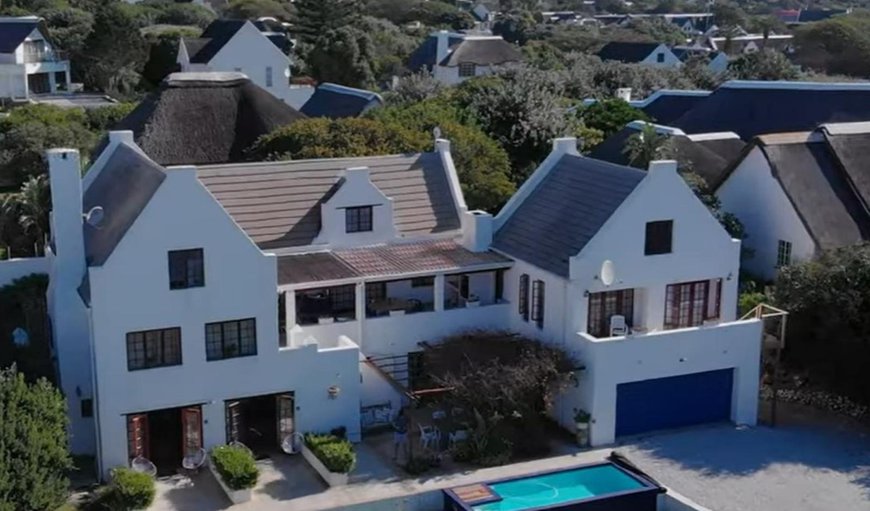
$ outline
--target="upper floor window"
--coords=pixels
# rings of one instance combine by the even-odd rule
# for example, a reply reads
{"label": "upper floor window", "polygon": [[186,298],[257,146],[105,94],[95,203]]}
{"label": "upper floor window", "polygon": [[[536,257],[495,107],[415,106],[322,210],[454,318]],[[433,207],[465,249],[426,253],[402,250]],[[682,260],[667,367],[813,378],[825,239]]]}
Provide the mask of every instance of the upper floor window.
{"label": "upper floor window", "polygon": [[184,250],[171,251],[168,253],[169,265],[170,289],[183,289],[204,286],[204,274],[203,249],[190,249]]}
{"label": "upper floor window", "polygon": [[721,279],[709,280],[668,285],[666,289],[666,305],[664,323],[666,328],[680,328],[698,326],[702,324],[704,320],[719,319],[720,313]]}
{"label": "upper floor window", "polygon": [[656,57],[658,63],[664,63],[665,59],[665,54],[661,52],[657,54]]}
{"label": "upper floor window", "polygon": [[172,328],[133,332],[127,333],[127,349],[128,371],[176,365],[182,364],[181,343],[181,330],[177,327]]}
{"label": "upper floor window", "polygon": [[265,71],[266,73],[265,75],[266,87],[272,87],[273,85],[273,69],[271,66],[267,66]]}
{"label": "upper floor window", "polygon": [[373,221],[372,223],[373,210],[372,206],[361,206],[359,207],[349,207],[345,209],[346,217],[346,233],[369,232],[373,230]]}
{"label": "upper floor window", "polygon": [[532,285],[531,319],[537,324],[538,328],[543,328],[544,320],[544,313],[545,283],[540,280],[535,280]]}
{"label": "upper floor window", "polygon": [[458,68],[459,77],[471,77],[475,76],[476,72],[476,67],[474,63],[461,63]]}
{"label": "upper floor window", "polygon": [[780,240],[778,242],[777,250],[776,267],[778,268],[789,265],[791,262],[791,258],[792,246],[791,242]]}
{"label": "upper floor window", "polygon": [[663,221],[655,221],[646,223],[645,243],[645,247],[644,251],[645,255],[654,255],[672,253],[672,240],[673,220],[665,220]]}
{"label": "upper floor window", "polygon": [[519,313],[524,322],[529,320],[529,309],[528,305],[529,291],[529,278],[528,274],[522,274],[519,279],[518,294],[518,303]]}
{"label": "upper floor window", "polygon": [[206,348],[207,360],[211,361],[246,356],[257,355],[256,334],[256,320],[252,318],[212,323],[205,324]]}

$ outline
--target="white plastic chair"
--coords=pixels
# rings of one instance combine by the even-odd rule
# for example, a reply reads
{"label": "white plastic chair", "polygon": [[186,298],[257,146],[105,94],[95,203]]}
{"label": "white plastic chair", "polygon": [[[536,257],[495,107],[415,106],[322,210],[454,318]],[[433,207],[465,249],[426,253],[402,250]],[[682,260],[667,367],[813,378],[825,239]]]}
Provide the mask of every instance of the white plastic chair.
{"label": "white plastic chair", "polygon": [[130,463],[130,468],[134,471],[144,473],[150,475],[151,477],[155,477],[157,473],[157,468],[155,464],[146,458],[142,456],[136,456]]}
{"label": "white plastic chair", "polygon": [[612,315],[610,318],[610,336],[622,336],[628,334],[628,329],[625,316],[621,315]]}
{"label": "white plastic chair", "polygon": [[184,457],[182,461],[182,467],[187,470],[193,472],[197,471],[202,467],[205,462],[207,458],[207,452],[202,448],[198,448],[197,451],[190,455]]}
{"label": "white plastic chair", "polygon": [[468,430],[456,430],[448,434],[448,440],[450,448],[455,448],[458,443],[464,442],[468,440]]}
{"label": "white plastic chair", "polygon": [[421,424],[418,424],[420,432],[420,439],[422,448],[427,449],[433,449],[440,444],[441,434],[439,429],[430,425],[425,426]]}
{"label": "white plastic chair", "polygon": [[303,443],[303,437],[299,432],[290,434],[284,436],[281,443],[281,447],[283,451],[287,454],[296,454],[301,452],[301,448]]}

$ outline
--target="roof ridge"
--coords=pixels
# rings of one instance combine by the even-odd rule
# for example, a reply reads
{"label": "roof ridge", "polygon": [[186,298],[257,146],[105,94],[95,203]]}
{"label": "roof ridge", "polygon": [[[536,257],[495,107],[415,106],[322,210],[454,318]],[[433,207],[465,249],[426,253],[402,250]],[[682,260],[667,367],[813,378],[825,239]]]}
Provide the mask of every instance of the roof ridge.
{"label": "roof ridge", "polygon": [[827,123],[820,125],[819,129],[823,130],[831,135],[839,135],[862,134],[870,133],[870,121],[861,121],[857,122]]}
{"label": "roof ridge", "polygon": [[429,154],[438,154],[432,150],[426,152],[368,156],[346,157],[322,158],[312,158],[289,160],[262,161],[226,163],[197,165],[197,173],[206,170],[217,170],[225,168],[276,166],[291,164],[300,164],[314,162],[341,161],[341,160],[354,161],[373,159],[397,158],[411,158]]}
{"label": "roof ridge", "polygon": [[368,99],[378,98],[382,100],[382,97],[376,92],[363,89],[354,88],[329,82],[323,82],[317,86],[326,90],[327,90],[339,93],[345,93]]}
{"label": "roof ridge", "polygon": [[789,81],[760,81],[738,80],[729,80],[719,86],[720,89],[748,89],[773,90],[870,90],[870,82],[811,82]]}

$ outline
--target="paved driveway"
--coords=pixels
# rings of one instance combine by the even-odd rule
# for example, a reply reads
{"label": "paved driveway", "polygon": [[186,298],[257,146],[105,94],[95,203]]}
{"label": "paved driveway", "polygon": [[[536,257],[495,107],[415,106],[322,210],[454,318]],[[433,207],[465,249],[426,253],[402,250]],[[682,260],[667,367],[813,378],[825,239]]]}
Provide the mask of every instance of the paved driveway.
{"label": "paved driveway", "polygon": [[640,467],[663,484],[715,511],[855,511],[870,510],[870,437],[867,433],[848,428],[828,427],[813,426],[787,426],[774,429],[765,427],[743,428],[724,426],[696,429],[636,439],[618,448]]}

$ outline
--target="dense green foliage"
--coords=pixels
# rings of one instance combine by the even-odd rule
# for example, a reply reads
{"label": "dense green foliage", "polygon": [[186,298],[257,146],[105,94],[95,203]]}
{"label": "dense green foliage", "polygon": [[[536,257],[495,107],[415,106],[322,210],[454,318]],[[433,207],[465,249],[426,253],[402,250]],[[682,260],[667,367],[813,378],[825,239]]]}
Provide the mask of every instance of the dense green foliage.
{"label": "dense green foliage", "polygon": [[867,78],[870,77],[870,13],[857,13],[852,15],[832,18],[828,20],[802,26],[797,30],[795,40],[795,59],[799,64],[821,72]]}
{"label": "dense green foliage", "polygon": [[799,77],[798,70],[784,54],[775,50],[763,49],[756,52],[745,54],[734,60],[729,65],[729,70],[735,79],[756,80],[793,80]]}
{"label": "dense green foliage", "polygon": [[122,511],[144,510],[150,506],[156,493],[154,479],[148,474],[137,472],[125,467],[119,467],[111,470],[111,488],[113,508]]}
{"label": "dense green foliage", "polygon": [[350,441],[344,438],[331,434],[324,434],[306,433],[304,437],[305,444],[311,451],[326,467],[330,472],[347,474],[352,471],[356,464],[356,454]]}
{"label": "dense green foliage", "polygon": [[0,511],[30,511],[53,510],[66,500],[69,481],[65,474],[73,465],[67,449],[67,437],[65,429],[67,424],[66,405],[61,393],[44,378],[30,384],[25,381],[25,377],[14,368],[0,370],[0,461]]}
{"label": "dense green foliage", "polygon": [[579,109],[578,114],[586,126],[601,131],[604,139],[620,130],[627,124],[635,120],[648,121],[652,120],[641,110],[633,107],[623,100],[619,99],[610,99],[599,101]]}
{"label": "dense green foliage", "polygon": [[251,488],[255,485],[259,476],[259,472],[254,459],[250,451],[240,446],[225,445],[216,447],[211,450],[210,456],[215,468],[223,481],[231,490],[239,490]]}

